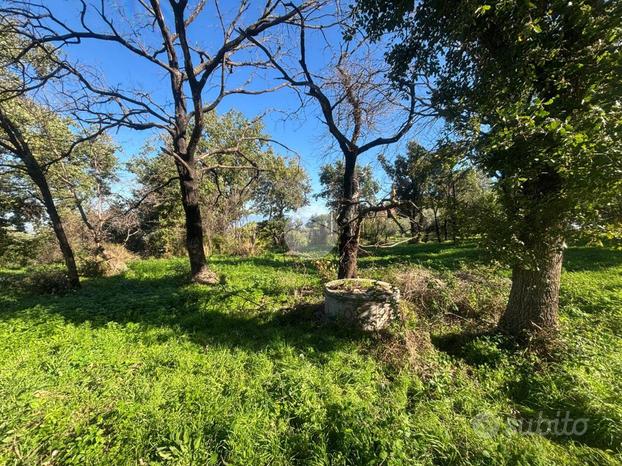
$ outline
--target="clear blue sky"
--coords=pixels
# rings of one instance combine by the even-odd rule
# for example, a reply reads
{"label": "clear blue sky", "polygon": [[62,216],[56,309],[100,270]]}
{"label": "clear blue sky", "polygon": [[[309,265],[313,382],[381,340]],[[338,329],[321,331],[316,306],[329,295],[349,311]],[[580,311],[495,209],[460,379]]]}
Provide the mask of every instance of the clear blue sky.
{"label": "clear blue sky", "polygon": [[[311,178],[314,192],[319,189],[318,174],[321,165],[336,160],[341,154],[329,150],[329,134],[321,121],[316,102],[312,101],[298,118],[285,118],[287,114],[298,107],[299,101],[293,91],[285,89],[268,94],[255,96],[235,95],[227,97],[217,109],[219,114],[233,109],[241,112],[250,119],[271,109],[280,111],[269,112],[264,119],[266,132],[299,154],[301,161]],[[107,83],[127,89],[147,90],[158,103],[169,104],[171,100],[167,75],[159,67],[115,44],[93,40],[84,40],[81,44],[68,47],[67,52],[71,58],[96,69]],[[214,1],[209,2],[200,19],[189,29],[191,42],[213,51],[210,43],[218,44],[221,34],[214,8]],[[153,133],[122,129],[114,136],[123,151],[120,157],[124,161],[137,154],[144,143]],[[318,33],[310,33],[307,46],[309,62],[312,69],[321,70],[326,64],[326,42]],[[422,129],[415,128],[401,143],[381,150],[389,156],[402,150],[407,140],[414,138],[427,147],[434,144],[439,124]],[[45,4],[57,14],[74,25],[79,18],[79,2],[72,0],[50,0]],[[251,87],[255,89],[269,88],[278,83],[275,79],[275,74],[254,75]],[[136,0],[121,0],[121,5],[134,24],[140,20],[133,16],[142,9]],[[375,151],[362,155],[359,164],[373,163],[377,168],[378,179],[384,179],[376,158],[379,152]],[[115,26],[122,30],[128,29],[122,20],[111,7],[106,6],[108,15],[115,19]],[[229,77],[231,87],[245,82],[249,76],[243,72]],[[311,206],[305,209],[305,215],[325,210],[321,202],[311,200]],[[220,0],[225,15],[232,14],[237,1]],[[161,43],[157,34],[140,36],[148,44],[157,46]],[[339,31],[328,32],[328,41],[332,44],[337,44],[340,38]],[[102,25],[94,16],[87,19],[92,28],[101,30]],[[246,24],[257,15],[252,7],[248,12]],[[386,182],[383,187],[386,192],[390,189]],[[206,93],[206,101],[213,94]],[[288,41],[284,40],[284,47],[288,47]]]}

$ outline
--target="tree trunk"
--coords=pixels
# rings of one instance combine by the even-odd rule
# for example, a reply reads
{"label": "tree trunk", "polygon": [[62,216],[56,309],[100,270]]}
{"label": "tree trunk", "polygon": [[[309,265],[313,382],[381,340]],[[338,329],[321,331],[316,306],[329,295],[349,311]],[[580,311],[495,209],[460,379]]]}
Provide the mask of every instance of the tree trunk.
{"label": "tree trunk", "polygon": [[[180,162],[176,160],[177,167],[180,179],[180,187],[182,200],[185,216],[186,240],[186,246],[189,257],[192,279],[195,282],[203,284],[214,284],[218,283],[218,276],[208,268],[204,247],[204,240],[202,218],[200,209],[198,188],[196,180],[192,172]],[[190,166],[189,162],[185,163]]]}
{"label": "tree trunk", "polygon": [[38,188],[42,196],[42,200],[56,236],[67,270],[70,287],[75,289],[80,287],[79,277],[72,248],[67,238],[60,216],[56,207],[45,175],[41,167],[31,151],[30,147],[17,126],[6,116],[4,112],[0,111],[0,123],[9,136],[13,143],[15,149],[13,152],[24,164],[29,176]]}
{"label": "tree trunk", "polygon": [[[422,216],[420,212],[411,211],[409,217],[410,228],[410,232],[411,238],[410,243],[415,244],[420,243],[421,239],[421,234]],[[419,220],[416,219],[416,216],[418,216]]]}
{"label": "tree trunk", "polygon": [[440,228],[439,224],[438,219],[437,209],[435,208],[433,209],[434,221],[434,226],[437,239],[438,243],[442,243]]}
{"label": "tree trunk", "polygon": [[420,231],[417,224],[416,220],[412,218],[409,219],[410,229],[410,234],[411,238],[410,243],[416,244],[420,242]]}
{"label": "tree trunk", "polygon": [[557,329],[560,281],[563,253],[562,241],[556,241],[552,246],[536,248],[533,252],[537,259],[537,266],[529,269],[519,265],[515,265],[512,270],[512,284],[508,304],[499,324],[502,330],[516,337],[523,338],[531,334],[547,334]]}
{"label": "tree trunk", "polygon": [[31,156],[21,157],[27,168],[30,177],[39,189],[40,193],[59,245],[67,270],[70,286],[75,289],[80,287],[80,282],[74,255],[71,247],[66,235],[61,218],[56,207],[47,181],[37,161]]}
{"label": "tree trunk", "polygon": [[[358,270],[357,267],[359,243],[359,237],[356,226],[343,229],[340,235],[340,243],[339,241],[340,253],[338,275],[338,279],[347,278],[356,278]],[[358,222],[354,220],[353,224],[358,224]]]}
{"label": "tree trunk", "polygon": [[452,240],[454,244],[457,243],[457,235],[458,223],[457,219],[458,203],[456,192],[456,184],[454,180],[452,183],[452,203],[451,216],[451,220]]}
{"label": "tree trunk", "polygon": [[360,226],[360,221],[356,218],[358,214],[358,207],[356,203],[357,189],[355,177],[355,172],[356,156],[353,154],[346,155],[344,176],[343,179],[343,193],[341,206],[337,221],[339,228],[339,257],[338,278],[355,278],[357,275],[357,264],[359,244]]}

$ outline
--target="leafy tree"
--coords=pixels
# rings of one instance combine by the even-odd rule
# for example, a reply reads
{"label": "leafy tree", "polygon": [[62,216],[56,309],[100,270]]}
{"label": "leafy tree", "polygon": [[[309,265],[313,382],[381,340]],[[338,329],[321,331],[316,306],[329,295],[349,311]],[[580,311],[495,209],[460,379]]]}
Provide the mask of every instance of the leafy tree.
{"label": "leafy tree", "polygon": [[502,1],[489,4],[476,1],[423,0],[413,8],[411,2],[361,1],[357,7],[361,23],[376,37],[387,31],[397,32],[390,58],[393,79],[403,79],[414,74],[426,74],[436,85],[432,100],[456,131],[473,141],[474,161],[494,178],[501,208],[488,236],[497,253],[512,266],[512,287],[508,304],[500,323],[502,328],[514,335],[551,332],[558,326],[558,301],[563,248],[575,220],[590,216],[608,203],[614,193],[622,188],[622,155],[620,133],[622,122],[620,71],[622,64],[622,2],[601,0]]}
{"label": "leafy tree", "polygon": [[466,233],[465,224],[469,222],[467,208],[472,211],[478,207],[474,204],[483,203],[483,192],[486,188],[485,177],[474,168],[461,162],[462,154],[453,144],[446,143],[433,150],[428,150],[412,140],[408,145],[406,155],[399,155],[391,162],[381,156],[380,160],[385,171],[392,180],[397,199],[403,201],[411,201],[402,205],[400,213],[409,219],[412,242],[418,243],[425,228],[425,217],[426,209],[431,212],[432,224],[438,242],[450,234],[455,242],[461,228]]}
{"label": "leafy tree", "polygon": [[[342,204],[343,191],[342,187],[343,183],[344,163],[341,159],[335,162],[336,163],[323,165],[320,170],[319,178],[322,189],[319,193],[315,194],[315,199],[325,199],[327,208],[329,208],[337,215]],[[371,205],[375,204],[378,193],[380,190],[380,186],[373,176],[373,169],[370,165],[356,167],[353,177],[354,195],[358,202],[365,204]]]}
{"label": "leafy tree", "polygon": [[270,153],[270,155],[263,164],[264,169],[259,175],[257,185],[254,190],[253,199],[253,210],[267,219],[260,225],[263,231],[271,237],[273,245],[280,249],[288,249],[286,234],[291,227],[291,222],[287,219],[286,214],[296,210],[308,204],[308,195],[310,191],[310,184],[308,176],[304,169],[297,160],[290,159]]}
{"label": "leafy tree", "polygon": [[[247,120],[239,112],[230,112],[221,116],[210,114],[207,121],[207,129],[199,145],[200,150],[197,155],[198,190],[201,204],[210,207],[204,211],[202,228],[206,233],[207,246],[218,250],[220,240],[236,223],[246,216],[256,212],[266,215],[273,208],[273,215],[287,212],[304,200],[304,193],[300,191],[307,177],[296,163],[276,155],[267,143],[270,138],[265,135],[260,120]],[[140,233],[133,238],[131,248],[135,250],[145,249],[154,254],[178,253],[179,237],[183,230],[183,212],[178,204],[175,187],[176,177],[170,177],[173,162],[167,154],[156,150],[152,145],[147,145],[143,154],[128,165],[128,169],[136,176],[139,187],[135,192],[129,206],[137,206],[138,220]],[[289,181],[293,179],[303,184],[297,183],[287,189]],[[165,140],[160,144],[167,146]]]}
{"label": "leafy tree", "polygon": [[308,175],[298,161],[281,156],[271,155],[262,166],[263,170],[259,177],[254,198],[254,209],[269,220],[285,218],[286,214],[296,210],[308,204],[308,195],[310,191],[310,184]]}
{"label": "leafy tree", "polygon": [[56,197],[70,199],[70,205],[76,208],[82,221],[88,232],[95,256],[107,261],[108,255],[104,243],[109,239],[108,224],[117,218],[129,213],[113,208],[118,201],[112,192],[112,184],[118,180],[119,163],[116,155],[117,147],[109,136],[104,134],[96,139],[81,144],[70,158],[61,160],[51,171],[49,176],[51,184],[59,193]]}
{"label": "leafy tree", "polygon": [[412,201],[401,209],[401,214],[409,219],[411,240],[416,243],[420,241],[423,227],[423,210],[427,202],[427,197],[431,187],[433,171],[432,153],[416,142],[411,140],[408,144],[406,156],[398,155],[392,163],[382,156],[379,158],[385,171],[392,181],[398,199]]}
{"label": "leafy tree", "polygon": [[[68,160],[81,145],[98,137],[109,128],[104,125],[96,125],[88,131],[78,128],[73,119],[80,106],[89,101],[78,86],[69,98],[66,91],[71,88],[65,70],[69,63],[61,59],[55,49],[42,43],[34,43],[27,46],[28,40],[19,32],[24,22],[10,9],[0,8],[0,168],[5,171],[1,175],[9,176],[15,183],[14,190],[21,190],[44,206],[46,214],[52,226],[66,265],[70,287],[79,287],[79,279],[73,251],[64,228],[51,185],[53,173],[64,160]],[[55,95],[54,103],[60,111],[56,111],[47,98],[48,92]],[[63,85],[56,89],[52,86],[61,81]]]}
{"label": "leafy tree", "polygon": [[52,225],[65,261],[71,286],[79,287],[79,280],[73,252],[66,235],[45,171],[56,160],[45,147],[56,146],[68,151],[66,142],[74,139],[65,122],[50,111],[23,97],[19,97],[0,103],[0,164],[9,172],[12,179],[17,182],[14,187],[22,190],[40,201],[44,207]]}

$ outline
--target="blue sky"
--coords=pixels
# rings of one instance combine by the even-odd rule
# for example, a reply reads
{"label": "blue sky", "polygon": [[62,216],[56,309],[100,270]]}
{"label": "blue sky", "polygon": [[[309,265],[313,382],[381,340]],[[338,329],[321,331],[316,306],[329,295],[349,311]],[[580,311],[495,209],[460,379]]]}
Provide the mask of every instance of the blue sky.
{"label": "blue sky", "polygon": [[[311,177],[313,191],[319,191],[318,173],[321,165],[335,160],[341,155],[329,148],[329,134],[321,121],[316,102],[312,101],[297,118],[285,117],[299,106],[299,101],[293,91],[285,89],[257,96],[235,95],[227,97],[217,109],[220,114],[233,109],[241,112],[249,119],[268,111],[264,119],[265,130],[273,138],[293,149],[298,154],[303,165]],[[170,103],[171,98],[167,76],[159,67],[117,45],[94,40],[85,40],[81,44],[68,47],[66,52],[73,59],[96,70],[109,85],[119,85],[123,88],[147,90],[158,103]],[[219,43],[220,31],[212,1],[189,31],[192,42],[212,50],[210,43]],[[339,30],[327,32],[324,37],[316,33],[309,34],[307,46],[309,65],[314,70],[321,70],[326,64],[326,40],[333,45],[338,43],[340,36]],[[137,154],[147,138],[152,137],[153,133],[124,129],[117,132],[115,139],[122,148],[120,158],[124,161]],[[427,147],[434,144],[439,124],[423,128],[416,128],[399,143],[381,150],[389,157],[403,150],[407,140],[414,138]],[[79,3],[74,0],[49,0],[46,5],[73,25],[79,17]],[[278,83],[273,73],[255,75],[250,86],[255,89],[269,88]],[[363,155],[358,163],[374,165],[386,191],[390,189],[377,162],[378,150]],[[136,0],[124,0],[120,4],[129,16],[133,16],[141,8]],[[322,202],[311,200],[311,206],[304,209],[303,215],[325,211]],[[231,87],[247,81],[248,75],[242,72],[229,77]],[[115,26],[122,30],[127,29],[120,17],[109,8],[108,12],[115,20]],[[234,11],[226,9],[237,5],[238,1],[220,0],[225,15]],[[159,45],[159,36],[145,34],[141,39],[152,45]],[[92,16],[88,22],[95,29],[102,25]],[[249,20],[256,16],[251,8],[247,15]],[[123,177],[124,184],[132,183],[129,178]],[[288,40],[283,40],[284,47],[288,47]],[[136,25],[140,19],[133,18]],[[282,40],[283,34],[276,40]]]}

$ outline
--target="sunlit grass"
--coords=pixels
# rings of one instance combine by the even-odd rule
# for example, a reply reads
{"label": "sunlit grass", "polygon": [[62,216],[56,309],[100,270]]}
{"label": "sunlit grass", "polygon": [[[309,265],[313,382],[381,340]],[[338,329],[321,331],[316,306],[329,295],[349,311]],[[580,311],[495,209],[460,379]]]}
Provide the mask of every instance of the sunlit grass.
{"label": "sunlit grass", "polygon": [[[61,296],[27,294],[7,284],[17,278],[3,273],[0,306],[0,464],[247,464],[620,464],[622,434],[622,253],[584,248],[568,251],[562,287],[563,343],[560,356],[550,361],[511,347],[495,335],[465,339],[452,348],[436,343],[443,329],[432,328],[432,341],[438,346],[421,355],[423,370],[392,365],[377,357],[379,339],[320,323],[313,314],[321,298],[321,282],[312,260],[276,255],[248,258],[214,257],[213,268],[226,278],[218,287],[188,285],[185,259],[138,261],[121,277],[88,279],[80,291]],[[384,250],[362,259],[361,270],[364,276],[388,275],[390,268],[408,262],[447,270],[481,263],[481,254],[473,246],[427,245]],[[589,419],[589,430],[584,436],[573,438],[522,434],[509,430],[490,435],[473,428],[473,419],[482,413],[501,422],[537,416],[555,416],[558,411]]]}

